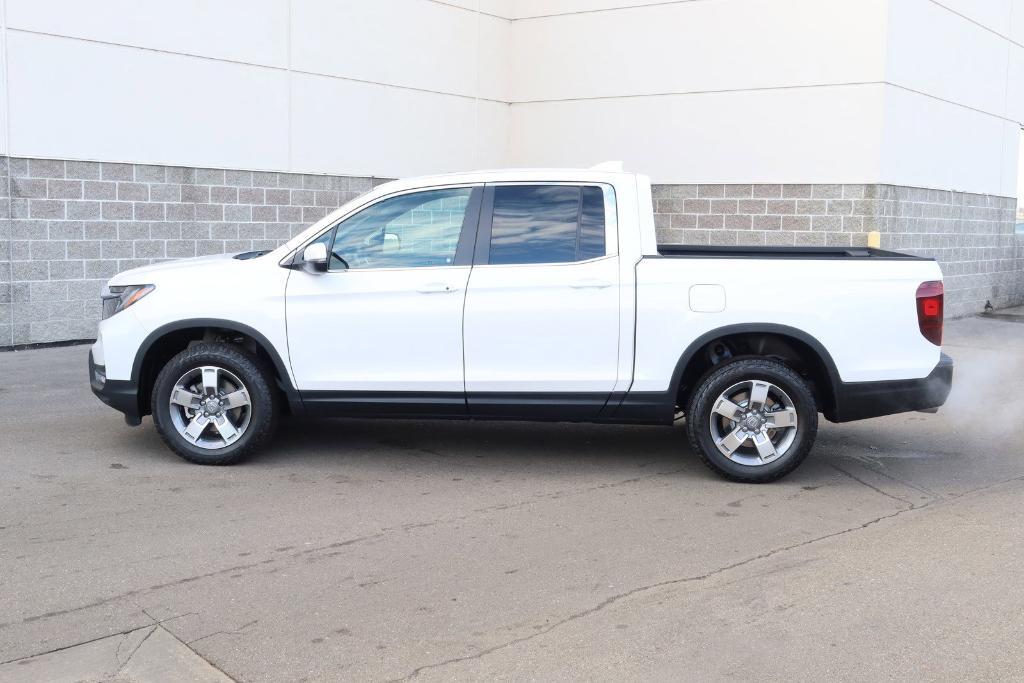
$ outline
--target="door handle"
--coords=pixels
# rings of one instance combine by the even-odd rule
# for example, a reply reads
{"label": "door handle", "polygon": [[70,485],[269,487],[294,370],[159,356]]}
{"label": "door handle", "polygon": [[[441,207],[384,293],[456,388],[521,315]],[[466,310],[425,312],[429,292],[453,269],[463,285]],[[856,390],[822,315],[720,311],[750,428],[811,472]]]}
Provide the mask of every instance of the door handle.
{"label": "door handle", "polygon": [[582,279],[570,284],[570,287],[576,289],[593,288],[600,289],[609,287],[612,283],[608,281],[604,280],[589,278],[591,279]]}
{"label": "door handle", "polygon": [[417,292],[425,294],[438,293],[451,293],[456,291],[459,289],[446,283],[440,282],[435,282],[422,285],[417,288]]}

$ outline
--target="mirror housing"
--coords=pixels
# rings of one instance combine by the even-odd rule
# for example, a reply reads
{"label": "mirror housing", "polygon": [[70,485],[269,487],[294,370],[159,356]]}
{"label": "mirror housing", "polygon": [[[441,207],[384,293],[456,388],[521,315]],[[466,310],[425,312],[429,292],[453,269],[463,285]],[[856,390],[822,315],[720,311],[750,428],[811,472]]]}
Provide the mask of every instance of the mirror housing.
{"label": "mirror housing", "polygon": [[382,253],[387,254],[395,253],[401,251],[401,241],[399,235],[392,233],[384,233],[383,238]]}
{"label": "mirror housing", "polygon": [[302,254],[302,260],[304,269],[313,272],[326,272],[328,268],[328,257],[327,246],[322,242],[316,242],[306,247]]}

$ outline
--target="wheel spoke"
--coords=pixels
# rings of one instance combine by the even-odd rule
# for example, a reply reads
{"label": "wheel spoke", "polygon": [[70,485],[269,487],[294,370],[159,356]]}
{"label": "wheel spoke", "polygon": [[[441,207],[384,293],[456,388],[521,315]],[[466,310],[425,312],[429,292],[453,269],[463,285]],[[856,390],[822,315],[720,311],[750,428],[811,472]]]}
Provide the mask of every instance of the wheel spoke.
{"label": "wheel spoke", "polygon": [[246,390],[242,389],[226,395],[222,400],[223,400],[225,410],[227,410],[249,405],[250,401]]}
{"label": "wheel spoke", "polygon": [[218,368],[214,367],[201,367],[203,390],[206,395],[213,395],[217,393],[218,381]]}
{"label": "wheel spoke", "polygon": [[239,437],[239,433],[237,429],[227,417],[222,414],[220,417],[214,420],[214,425],[224,440],[226,444],[230,444]]}
{"label": "wheel spoke", "polygon": [[183,433],[187,438],[194,442],[198,440],[204,430],[211,420],[202,414],[197,414],[191,421]]}
{"label": "wheel spoke", "polygon": [[765,433],[756,433],[753,437],[754,444],[762,461],[765,461],[776,456],[777,454],[775,447],[770,438]]}
{"label": "wheel spoke", "polygon": [[714,405],[713,412],[717,414],[725,417],[730,420],[738,422],[742,417],[742,408],[723,396],[718,399]]}
{"label": "wheel spoke", "polygon": [[716,443],[717,447],[727,456],[731,456],[747,438],[743,433],[742,427],[738,427],[731,432]]}
{"label": "wheel spoke", "polygon": [[766,403],[770,386],[768,383],[756,380],[752,380],[750,393],[749,406],[752,409],[763,407]]}
{"label": "wheel spoke", "polygon": [[785,408],[772,412],[770,412],[765,415],[769,422],[769,427],[774,428],[785,428],[797,426],[797,417],[796,410],[791,408]]}
{"label": "wheel spoke", "polygon": [[172,391],[170,399],[171,403],[185,407],[194,409],[199,407],[202,399],[199,395],[191,392],[180,386],[176,386]]}

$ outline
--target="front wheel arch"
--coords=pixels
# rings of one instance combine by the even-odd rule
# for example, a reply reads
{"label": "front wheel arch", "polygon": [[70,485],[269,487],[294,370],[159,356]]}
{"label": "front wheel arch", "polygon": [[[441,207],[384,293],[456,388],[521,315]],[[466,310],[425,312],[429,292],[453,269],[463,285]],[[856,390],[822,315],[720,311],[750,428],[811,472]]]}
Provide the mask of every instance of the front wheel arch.
{"label": "front wheel arch", "polygon": [[301,399],[293,384],[286,364],[272,343],[262,334],[250,326],[231,320],[204,318],[177,321],[161,326],[149,334],[140,345],[133,362],[131,381],[136,385],[140,416],[150,414],[150,399],[156,378],[163,366],[175,355],[194,343],[205,341],[225,341],[239,344],[272,368],[276,386],[284,396],[289,411],[296,414],[302,411]]}

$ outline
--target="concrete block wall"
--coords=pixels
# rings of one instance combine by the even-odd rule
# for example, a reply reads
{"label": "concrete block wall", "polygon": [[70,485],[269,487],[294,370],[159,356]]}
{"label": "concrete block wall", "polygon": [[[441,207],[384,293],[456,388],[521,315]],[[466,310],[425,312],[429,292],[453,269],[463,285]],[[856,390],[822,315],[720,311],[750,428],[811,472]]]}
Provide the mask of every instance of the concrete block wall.
{"label": "concrete block wall", "polygon": [[11,195],[9,206],[4,206],[4,236],[0,262],[0,346],[94,338],[100,310],[99,293],[106,280],[119,271],[162,260],[276,247],[344,202],[370,189],[376,180],[368,177],[350,177],[19,158],[3,159],[11,175],[0,184]]}
{"label": "concrete block wall", "polygon": [[[379,179],[370,178],[0,157],[0,347],[93,338],[99,315],[99,291],[106,280],[116,272],[160,260],[275,247],[340,204],[370,189]],[[943,268],[947,285],[947,311],[951,317],[979,312],[987,299],[997,308],[1024,303],[1024,238],[1014,235],[1014,198],[874,184],[815,185],[758,184],[754,185],[661,185],[654,188],[656,229],[661,243],[698,244],[865,246],[868,231],[881,231],[882,247],[935,257]]]}
{"label": "concrete block wall", "polygon": [[662,185],[654,188],[655,220],[659,242],[674,244],[823,246],[866,246],[869,231],[880,231],[882,248],[936,258],[945,274],[947,316],[958,317],[982,311],[987,300],[998,308],[1024,303],[1024,258],[1014,232],[1015,198],[879,184],[808,185],[758,184],[754,185]]}

